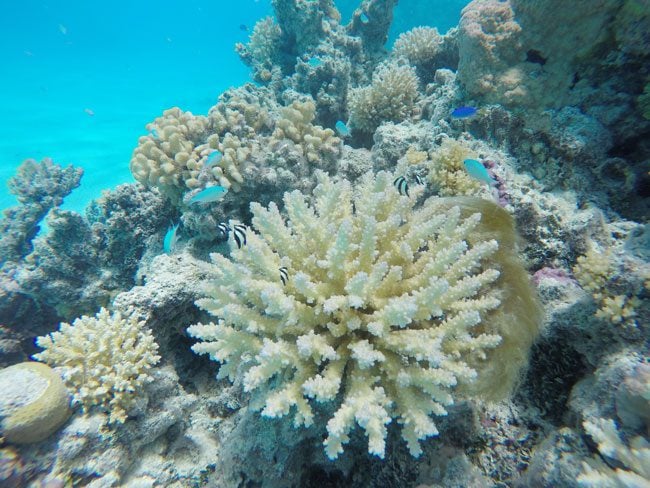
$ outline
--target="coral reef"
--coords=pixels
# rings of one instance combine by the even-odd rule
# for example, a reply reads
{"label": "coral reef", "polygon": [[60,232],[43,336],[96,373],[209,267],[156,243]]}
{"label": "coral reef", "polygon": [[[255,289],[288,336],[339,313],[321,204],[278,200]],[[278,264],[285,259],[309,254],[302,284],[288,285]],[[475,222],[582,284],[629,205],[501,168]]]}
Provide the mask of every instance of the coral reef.
{"label": "coral reef", "polygon": [[372,133],[383,122],[398,122],[406,119],[410,116],[414,109],[417,96],[418,79],[414,69],[408,66],[400,66],[396,64],[386,64],[377,68],[373,75],[372,84],[352,90],[350,97],[350,122],[353,128],[360,131]]}
{"label": "coral reef", "polygon": [[101,406],[110,413],[109,423],[121,423],[125,421],[129,411],[141,397],[143,385],[153,380],[149,370],[161,359],[157,354],[158,346],[149,331],[133,316],[123,318],[120,312],[110,313],[105,309],[101,309],[95,317],[82,316],[71,324],[62,323],[58,331],[37,339],[37,345],[45,350],[33,356],[35,359],[61,368],[65,382],[73,391],[74,401],[81,404],[86,412],[95,406]]}
{"label": "coral reef", "polygon": [[[461,220],[458,206],[443,212],[435,200],[428,201],[420,210],[412,211],[418,191],[413,189],[411,198],[404,198],[391,183],[395,176],[380,172],[376,177],[367,175],[353,198],[349,183],[336,183],[323,174],[314,194],[314,207],[309,207],[299,192],[285,194],[285,205],[291,221],[284,221],[275,206],[252,205],[253,224],[261,236],[247,229],[245,249],[236,250],[230,239],[232,260],[213,254],[215,279],[206,285],[208,297],[197,302],[214,316],[224,319],[215,324],[191,326],[188,333],[203,340],[192,348],[223,363],[218,376],[233,379],[245,367],[244,389],[261,392],[264,416],[280,418],[296,407],[294,425],[312,425],[314,414],[307,398],[322,402],[333,401],[342,390],[344,397],[327,426],[326,453],[331,459],[339,456],[356,421],[369,437],[369,452],[384,457],[386,426],[395,417],[402,426],[402,435],[414,457],[422,453],[418,441],[438,433],[429,415],[445,415],[445,407],[453,403],[452,391],[457,384],[470,383],[468,391],[508,391],[536,328],[534,314],[518,332],[514,342],[504,320],[493,317],[503,301],[492,291],[503,262],[495,259],[499,242],[475,236],[481,212]],[[482,360],[496,348],[501,368],[482,364]],[[267,384],[276,374],[282,382],[274,387]],[[517,293],[526,295],[525,280]],[[512,242],[501,241],[510,252]],[[399,358],[409,358],[407,367]],[[502,270],[507,277],[514,270]],[[526,314],[536,308],[529,304]]]}

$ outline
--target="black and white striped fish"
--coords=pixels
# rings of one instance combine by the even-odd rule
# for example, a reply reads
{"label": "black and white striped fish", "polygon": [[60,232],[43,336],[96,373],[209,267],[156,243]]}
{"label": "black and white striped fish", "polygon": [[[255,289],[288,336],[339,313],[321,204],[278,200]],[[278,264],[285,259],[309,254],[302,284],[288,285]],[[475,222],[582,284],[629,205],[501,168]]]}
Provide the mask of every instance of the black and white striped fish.
{"label": "black and white striped fish", "polygon": [[397,189],[400,195],[404,195],[409,196],[408,189],[408,184],[405,177],[403,176],[399,176],[394,180],[393,184]]}
{"label": "black and white striped fish", "polygon": [[279,270],[280,274],[280,278],[283,284],[284,286],[285,284],[285,287],[289,277],[288,273],[288,269],[285,267],[281,267]]}
{"label": "black and white striped fish", "polygon": [[228,234],[231,230],[228,224],[226,223],[220,223],[218,226],[218,230],[222,236],[228,237],[227,236]]}
{"label": "black and white striped fish", "polygon": [[416,184],[420,185],[424,185],[424,182],[422,178],[417,174],[414,175],[414,179],[416,183]]}
{"label": "black and white striped fish", "polygon": [[233,229],[233,236],[236,243],[240,250],[246,244],[246,226],[240,224],[236,224]]}

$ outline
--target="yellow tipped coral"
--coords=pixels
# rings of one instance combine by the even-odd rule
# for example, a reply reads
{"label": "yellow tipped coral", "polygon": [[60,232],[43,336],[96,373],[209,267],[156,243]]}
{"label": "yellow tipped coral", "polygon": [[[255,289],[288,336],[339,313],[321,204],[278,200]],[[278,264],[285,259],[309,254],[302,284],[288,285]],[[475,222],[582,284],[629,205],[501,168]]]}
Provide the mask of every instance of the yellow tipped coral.
{"label": "yellow tipped coral", "polygon": [[429,170],[429,178],[432,184],[437,190],[440,196],[478,195],[482,188],[480,183],[469,176],[463,165],[465,159],[476,157],[473,151],[460,141],[450,138],[446,138],[439,147],[430,152],[430,159],[426,163]]}
{"label": "yellow tipped coral", "polygon": [[414,187],[407,198],[393,186],[394,175],[384,172],[366,175],[354,190],[347,181],[335,181],[320,171],[311,206],[298,190],[284,195],[287,218],[283,217],[274,203],[267,208],[251,203],[254,229],[241,226],[230,237],[230,258],[213,253],[212,278],[204,284],[205,297],[196,303],[219,320],[215,323],[192,325],[187,332],[201,340],[192,349],[222,363],[218,374],[233,381],[241,373],[245,391],[254,392],[261,402],[263,416],[282,417],[294,410],[294,426],[313,424],[313,404],[336,401],[336,411],[327,424],[326,454],[333,460],[342,452],[356,423],[367,432],[370,453],[384,457],[387,424],[396,419],[412,455],[421,454],[420,440],[438,434],[432,415],[446,415],[446,407],[453,403],[455,390],[494,397],[507,394],[515,381],[537,329],[539,313],[525,271],[515,258],[512,219],[496,205],[471,201],[450,202],[434,197],[417,207],[422,187]]}
{"label": "yellow tipped coral", "polygon": [[158,346],[149,330],[133,316],[123,318],[119,311],[112,314],[103,309],[94,317],[83,316],[75,320],[73,324],[61,323],[59,331],[37,338],[36,344],[45,350],[33,356],[35,359],[57,367],[61,367],[65,382],[74,392],[73,397],[86,411],[95,406],[103,406],[109,413],[109,423],[123,423],[137,398],[143,396],[143,386],[153,378],[148,374],[161,357],[157,355]]}

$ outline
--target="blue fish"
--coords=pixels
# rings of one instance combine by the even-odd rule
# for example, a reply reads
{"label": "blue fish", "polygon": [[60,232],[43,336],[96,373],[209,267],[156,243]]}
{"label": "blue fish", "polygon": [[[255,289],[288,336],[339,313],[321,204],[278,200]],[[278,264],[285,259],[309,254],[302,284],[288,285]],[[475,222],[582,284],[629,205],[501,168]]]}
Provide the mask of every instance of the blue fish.
{"label": "blue fish", "polygon": [[204,203],[208,203],[220,201],[227,193],[227,189],[219,185],[205,188],[195,195],[189,200],[189,204]]}
{"label": "blue fish", "polygon": [[222,160],[223,156],[221,152],[217,150],[214,150],[208,154],[206,165],[211,166],[215,164],[217,164]]}
{"label": "blue fish", "polygon": [[168,229],[164,237],[163,244],[163,249],[166,254],[171,254],[175,250],[178,239],[177,232],[179,224],[171,225]]}
{"label": "blue fish", "polygon": [[341,137],[346,137],[350,135],[350,131],[346,124],[343,121],[339,120],[335,123],[335,128],[338,133]]}
{"label": "blue fish", "polygon": [[483,183],[485,183],[491,186],[495,186],[497,183],[489,174],[487,170],[483,164],[477,160],[473,159],[465,159],[463,162],[465,168],[468,174],[473,178]]}
{"label": "blue fish", "polygon": [[360,21],[364,24],[367,24],[369,21],[369,19],[366,13],[364,12],[362,12],[359,17]]}
{"label": "blue fish", "polygon": [[452,111],[451,116],[458,119],[467,118],[474,116],[477,112],[477,108],[469,106],[463,106],[457,108]]}
{"label": "blue fish", "polygon": [[157,129],[154,128],[150,130],[150,132],[151,136],[155,139],[159,139],[159,134],[157,130]]}
{"label": "blue fish", "polygon": [[310,66],[315,68],[321,65],[322,64],[322,60],[316,57],[311,57],[307,62]]}

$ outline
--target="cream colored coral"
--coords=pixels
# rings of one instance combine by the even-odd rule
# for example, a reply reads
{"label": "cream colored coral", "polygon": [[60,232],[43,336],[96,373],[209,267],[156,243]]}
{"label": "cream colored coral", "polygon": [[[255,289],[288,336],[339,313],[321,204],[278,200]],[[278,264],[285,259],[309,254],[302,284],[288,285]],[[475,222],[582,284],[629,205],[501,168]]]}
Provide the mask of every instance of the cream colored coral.
{"label": "cream colored coral", "polygon": [[[408,197],[400,195],[393,184],[394,174],[366,175],[354,188],[346,181],[334,181],[320,171],[311,206],[304,194],[296,191],[285,194],[286,219],[273,202],[267,208],[251,203],[254,228],[246,228],[247,243],[239,250],[230,236],[231,258],[213,253],[212,279],[204,284],[205,296],[196,303],[219,319],[216,323],[192,325],[187,332],[201,340],[192,349],[222,363],[218,375],[233,380],[242,373],[245,391],[255,391],[263,400],[263,416],[280,417],[294,411],[294,426],[313,424],[313,403],[338,401],[335,414],[327,424],[326,454],[334,460],[342,451],[356,422],[369,437],[369,453],[384,457],[387,424],[396,419],[413,456],[421,454],[420,440],[439,433],[430,415],[445,415],[457,385],[479,383],[482,378],[475,368],[483,364],[489,351],[502,345],[502,337],[483,320],[502,303],[494,287],[500,272],[484,263],[499,251],[497,241],[489,239],[468,243],[480,220],[480,212],[462,218],[458,207],[445,208],[435,197],[415,208],[423,187],[415,186]],[[521,351],[513,354],[502,351],[499,361],[518,362]],[[515,320],[521,337],[530,333],[521,320]],[[282,283],[280,268],[286,268],[288,280]],[[510,383],[501,373],[496,381]]]}
{"label": "cream colored coral", "polygon": [[255,25],[249,40],[248,44],[237,43],[235,48],[242,60],[248,65],[253,68],[254,76],[258,81],[267,82],[271,80],[271,72],[277,69],[274,64],[274,59],[282,33],[280,26],[269,16],[258,21]]}
{"label": "cream colored coral", "polygon": [[277,122],[270,144],[274,144],[273,140],[288,139],[299,145],[305,158],[312,163],[317,163],[325,157],[339,156],[340,150],[340,140],[331,129],[311,124],[315,118],[316,107],[313,101],[309,100],[303,102],[295,101],[290,105],[281,109],[281,117]]}
{"label": "cream colored coral", "polygon": [[35,355],[34,359],[62,368],[62,372],[65,382],[74,392],[74,399],[82,404],[85,411],[95,406],[101,406],[109,412],[109,420],[112,424],[125,422],[129,411],[138,397],[143,395],[143,386],[151,380],[150,371],[160,358],[157,354],[158,348],[150,331],[133,316],[124,317],[118,312],[111,313],[103,307],[95,317],[83,316],[75,320],[73,324],[61,323],[59,330],[48,335],[37,338],[36,344],[45,350]]}
{"label": "cream colored coral", "polygon": [[464,167],[463,160],[476,157],[475,153],[465,144],[462,141],[450,138],[445,138],[440,146],[430,151],[429,160],[425,163],[429,170],[429,179],[434,188],[436,188],[439,195],[444,196],[473,195],[478,195],[482,189],[482,185],[476,180],[470,177]]}
{"label": "cream colored coral", "polygon": [[131,172],[135,178],[145,186],[158,188],[161,192],[176,202],[188,188],[197,187],[200,168],[198,161],[200,157],[196,149],[207,137],[207,118],[202,116],[195,116],[189,112],[183,112],[177,107],[164,111],[162,116],[155,119],[153,123],[147,125],[148,135],[140,137],[138,144],[133,153],[130,165]]}
{"label": "cream colored coral", "polygon": [[396,57],[404,57],[413,65],[423,65],[434,61],[440,51],[443,40],[436,28],[428,27],[416,27],[409,31],[399,35],[393,46],[392,55]]}
{"label": "cream colored coral", "polygon": [[373,132],[381,123],[390,121],[399,122],[408,118],[413,111],[418,94],[418,78],[413,67],[389,63],[377,68],[373,75],[371,84],[364,87],[353,89],[350,95],[350,122],[353,127],[364,132]]}
{"label": "cream colored coral", "polygon": [[594,457],[583,463],[583,473],[578,477],[578,481],[582,486],[598,488],[613,488],[626,487],[635,488],[650,487],[650,444],[647,440],[640,436],[632,438],[627,446],[621,439],[615,423],[610,419],[597,418],[592,421],[585,421],[583,425],[587,433],[597,442],[599,450],[602,456],[615,460],[620,467],[614,468],[603,462],[601,458]]}
{"label": "cream colored coral", "polygon": [[612,251],[608,248],[601,252],[593,244],[585,255],[578,257],[577,263],[572,270],[581,287],[590,293],[599,306],[596,316],[617,324],[624,324],[635,326],[636,308],[640,305],[640,301],[635,295],[612,295],[608,287],[617,270],[613,258]]}

